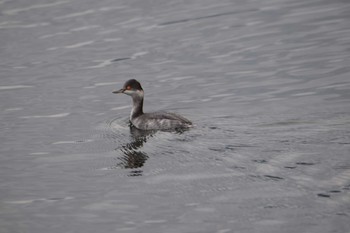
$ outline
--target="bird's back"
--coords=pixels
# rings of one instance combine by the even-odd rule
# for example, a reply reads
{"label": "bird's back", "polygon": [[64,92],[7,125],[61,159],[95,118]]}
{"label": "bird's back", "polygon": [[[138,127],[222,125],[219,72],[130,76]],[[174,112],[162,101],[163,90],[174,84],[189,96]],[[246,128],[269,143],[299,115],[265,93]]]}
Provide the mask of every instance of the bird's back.
{"label": "bird's back", "polygon": [[192,122],[187,119],[184,117],[174,113],[164,112],[154,112],[152,113],[145,113],[139,116],[132,119],[131,120],[132,124],[137,128],[145,130],[166,130],[184,128],[188,128],[192,126]]}

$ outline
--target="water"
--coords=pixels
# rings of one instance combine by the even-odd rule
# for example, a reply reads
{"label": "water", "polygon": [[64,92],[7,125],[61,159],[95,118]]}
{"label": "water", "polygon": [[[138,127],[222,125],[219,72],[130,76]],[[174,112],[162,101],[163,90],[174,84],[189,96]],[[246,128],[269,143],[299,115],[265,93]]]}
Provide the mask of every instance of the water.
{"label": "water", "polygon": [[[1,127],[0,168],[0,232],[153,232],[206,232],[210,233],[245,232],[347,232],[350,228],[350,100],[350,3],[346,1],[301,0],[233,1],[87,1],[77,0],[49,1],[6,1],[0,1],[1,80],[0,85]],[[132,77],[141,81],[146,94],[145,111],[164,110],[177,112],[192,120],[197,127],[182,133],[161,132],[146,134],[136,130],[130,131],[128,123],[131,102],[130,97],[110,93]]]}

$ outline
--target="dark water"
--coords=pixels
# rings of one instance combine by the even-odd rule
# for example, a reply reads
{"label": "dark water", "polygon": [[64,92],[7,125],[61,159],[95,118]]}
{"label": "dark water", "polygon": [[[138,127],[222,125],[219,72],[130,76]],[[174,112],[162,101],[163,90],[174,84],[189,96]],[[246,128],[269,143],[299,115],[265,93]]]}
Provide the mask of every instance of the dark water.
{"label": "dark water", "polygon": [[[232,232],[349,232],[350,225],[350,2],[317,0],[217,1],[117,1],[107,0],[17,1],[1,0],[0,5],[0,108],[0,233],[25,232],[133,232],[168,233],[191,232],[225,233]],[[137,131],[129,131],[128,122],[131,101],[129,97],[112,95],[112,90],[119,88],[129,77],[140,80],[146,92],[145,109],[150,111],[163,109],[180,113],[192,120],[197,127],[182,133],[159,132],[147,135]]]}

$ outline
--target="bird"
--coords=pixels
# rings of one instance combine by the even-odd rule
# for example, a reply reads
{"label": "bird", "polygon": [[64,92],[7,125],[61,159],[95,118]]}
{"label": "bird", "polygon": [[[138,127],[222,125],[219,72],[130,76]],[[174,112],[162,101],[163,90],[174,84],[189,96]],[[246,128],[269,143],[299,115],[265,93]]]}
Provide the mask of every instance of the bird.
{"label": "bird", "polygon": [[143,130],[166,130],[187,129],[193,126],[191,121],[184,117],[175,113],[165,112],[158,112],[144,113],[143,110],[144,92],[140,82],[134,79],[129,79],[131,80],[126,81],[122,89],[113,91],[114,94],[118,94],[122,93],[128,95],[132,97],[133,104],[130,116],[130,121],[132,125],[138,129]]}

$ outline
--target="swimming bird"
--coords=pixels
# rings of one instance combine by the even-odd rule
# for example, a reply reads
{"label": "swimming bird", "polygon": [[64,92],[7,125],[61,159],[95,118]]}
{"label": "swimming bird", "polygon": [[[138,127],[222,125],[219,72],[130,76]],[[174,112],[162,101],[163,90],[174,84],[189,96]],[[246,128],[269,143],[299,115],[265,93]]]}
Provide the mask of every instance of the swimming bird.
{"label": "swimming bird", "polygon": [[133,104],[130,116],[130,121],[134,127],[143,130],[165,130],[182,129],[186,129],[192,127],[192,122],[184,117],[174,113],[164,112],[160,112],[144,113],[143,108],[144,92],[142,86],[138,81],[134,79],[129,79],[124,85],[122,89],[112,92],[115,94],[123,93],[132,97]]}

